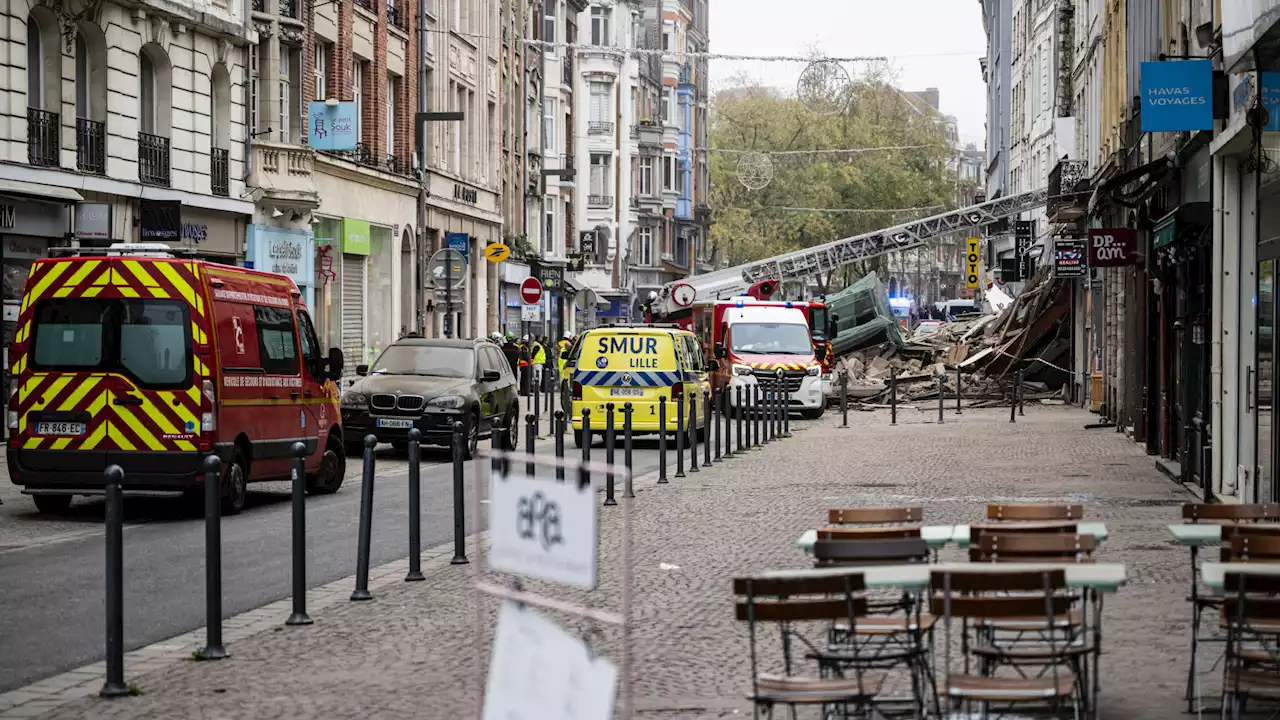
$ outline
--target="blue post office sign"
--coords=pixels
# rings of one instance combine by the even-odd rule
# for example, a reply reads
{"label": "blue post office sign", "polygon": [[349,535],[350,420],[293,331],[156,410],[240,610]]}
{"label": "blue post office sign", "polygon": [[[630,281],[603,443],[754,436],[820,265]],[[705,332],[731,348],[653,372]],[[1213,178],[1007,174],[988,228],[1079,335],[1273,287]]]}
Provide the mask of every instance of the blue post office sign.
{"label": "blue post office sign", "polygon": [[1144,61],[1141,65],[1141,92],[1142,96],[1141,123],[1143,132],[1161,132],[1207,130],[1213,130],[1213,85],[1211,60],[1197,60]]}
{"label": "blue post office sign", "polygon": [[309,107],[309,122],[308,143],[313,149],[333,151],[354,150],[358,141],[357,132],[357,106],[355,102],[339,102],[332,107],[324,102],[310,102]]}

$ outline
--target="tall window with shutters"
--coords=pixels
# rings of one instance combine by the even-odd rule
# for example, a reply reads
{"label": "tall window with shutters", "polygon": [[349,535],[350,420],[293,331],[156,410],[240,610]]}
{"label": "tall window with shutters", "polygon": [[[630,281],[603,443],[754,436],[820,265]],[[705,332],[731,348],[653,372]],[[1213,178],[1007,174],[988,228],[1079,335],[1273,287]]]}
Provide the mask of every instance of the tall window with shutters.
{"label": "tall window with shutters", "polygon": [[591,81],[590,86],[590,95],[589,122],[607,122],[611,120],[610,111],[610,98],[612,86],[609,82]]}

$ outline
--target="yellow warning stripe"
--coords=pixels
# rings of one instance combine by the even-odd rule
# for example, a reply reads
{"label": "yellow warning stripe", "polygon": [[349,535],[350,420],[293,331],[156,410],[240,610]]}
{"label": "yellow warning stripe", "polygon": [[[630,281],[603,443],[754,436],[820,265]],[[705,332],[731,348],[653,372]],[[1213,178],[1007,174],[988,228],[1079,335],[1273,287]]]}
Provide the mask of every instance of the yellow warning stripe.
{"label": "yellow warning stripe", "polygon": [[95,286],[86,289],[82,294],[82,297],[93,298],[97,296],[104,289],[101,287]]}
{"label": "yellow warning stripe", "polygon": [[106,434],[120,449],[128,451],[136,450],[136,447],[121,433],[115,428],[114,423],[108,422],[103,423],[107,430]]}
{"label": "yellow warning stripe", "polygon": [[95,448],[107,434],[110,424],[110,420],[104,420],[90,435],[80,447],[81,450],[91,450]]}
{"label": "yellow warning stripe", "polygon": [[[122,406],[113,407],[115,415],[119,418],[133,431],[136,436],[152,450],[161,451],[165,450],[164,445],[156,438],[152,432],[148,429],[126,408]],[[128,449],[135,449],[131,444]]]}
{"label": "yellow warning stripe", "polygon": [[65,272],[70,263],[62,262],[64,263],[51,263],[44,276],[28,294],[32,302],[38,301],[50,287],[55,280]]}
{"label": "yellow warning stripe", "polygon": [[52,295],[55,297],[65,297],[75,290],[84,280],[102,261],[93,260],[80,263],[81,267]]}
{"label": "yellow warning stripe", "polygon": [[27,440],[24,445],[24,449],[37,449],[40,445],[44,438],[39,437],[35,437]]}
{"label": "yellow warning stripe", "polygon": [[121,263],[146,287],[158,287],[159,285],[143,267],[137,260],[125,260]]}
{"label": "yellow warning stripe", "polygon": [[87,409],[91,417],[96,417],[106,404],[109,395],[109,391],[104,390],[89,406]]}
{"label": "yellow warning stripe", "polygon": [[63,437],[54,441],[50,448],[53,450],[61,450],[66,448],[75,438],[71,437]]}
{"label": "yellow warning stripe", "polygon": [[199,296],[188,281],[182,277],[180,273],[173,268],[171,263],[155,263],[154,267],[170,282],[188,304],[196,310],[199,315],[203,316],[203,308],[199,300]]}
{"label": "yellow warning stripe", "polygon": [[56,398],[59,393],[73,380],[74,376],[70,375],[65,375],[58,378],[43,392],[42,396],[37,404],[40,408],[44,408],[49,400]]}
{"label": "yellow warning stripe", "polygon": [[119,286],[119,291],[124,297],[131,298],[139,298],[140,294],[134,289],[126,285]]}
{"label": "yellow warning stripe", "polygon": [[101,376],[88,376],[80,386],[60,405],[59,410],[64,411],[74,410],[93,389],[97,386],[101,379]]}

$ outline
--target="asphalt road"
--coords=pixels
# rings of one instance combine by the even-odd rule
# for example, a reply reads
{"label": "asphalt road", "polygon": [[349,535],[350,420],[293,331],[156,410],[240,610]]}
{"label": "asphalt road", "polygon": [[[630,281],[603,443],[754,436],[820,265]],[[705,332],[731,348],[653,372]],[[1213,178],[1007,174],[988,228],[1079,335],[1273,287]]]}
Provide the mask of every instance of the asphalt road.
{"label": "asphalt road", "polygon": [[[103,540],[101,534],[0,552],[0,693],[102,659],[104,630]],[[124,625],[126,651],[204,626],[204,520],[184,513],[176,503],[139,502],[128,511],[124,539],[125,606]],[[222,520],[225,618],[289,596],[291,589],[291,529],[289,493],[284,483],[268,483],[265,491],[251,485],[250,506],[240,515]],[[315,588],[355,572],[360,484],[349,480],[336,495],[307,499],[308,585]],[[407,556],[407,461],[384,447],[378,453],[371,555],[373,567]],[[452,471],[445,455],[425,448],[421,477],[422,547],[429,548],[452,540]],[[637,476],[658,469],[657,440],[636,440],[632,466]],[[549,439],[538,444],[538,454],[553,454],[555,448]],[[600,463],[606,456],[598,440],[591,457]],[[348,461],[349,478],[360,472],[359,460]],[[567,435],[565,453],[580,456]],[[620,437],[616,462],[623,463]],[[670,473],[674,473],[674,459],[669,457]],[[470,504],[465,515],[471,523]]]}

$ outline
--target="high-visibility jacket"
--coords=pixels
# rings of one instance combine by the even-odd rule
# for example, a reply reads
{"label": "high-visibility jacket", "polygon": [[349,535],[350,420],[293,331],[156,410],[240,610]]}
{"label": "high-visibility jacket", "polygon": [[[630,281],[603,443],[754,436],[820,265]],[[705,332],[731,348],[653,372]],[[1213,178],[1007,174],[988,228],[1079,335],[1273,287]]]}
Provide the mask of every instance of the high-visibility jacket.
{"label": "high-visibility jacket", "polygon": [[546,365],[546,354],[542,344],[538,342],[534,342],[531,347],[532,361],[534,365]]}
{"label": "high-visibility jacket", "polygon": [[558,353],[557,362],[560,373],[563,374],[571,347],[570,341],[566,339],[562,339],[557,343]]}
{"label": "high-visibility jacket", "polygon": [[520,349],[520,355],[519,364],[521,368],[530,366],[530,359],[529,348],[523,343],[519,345]]}

